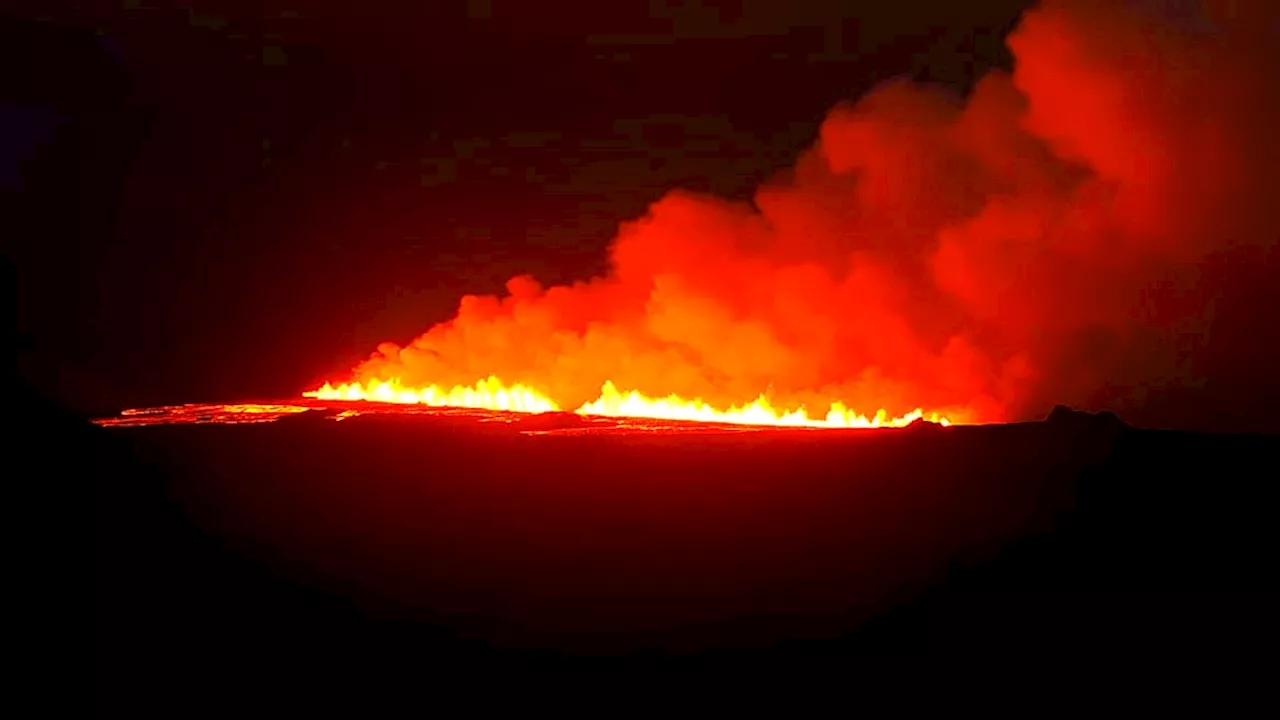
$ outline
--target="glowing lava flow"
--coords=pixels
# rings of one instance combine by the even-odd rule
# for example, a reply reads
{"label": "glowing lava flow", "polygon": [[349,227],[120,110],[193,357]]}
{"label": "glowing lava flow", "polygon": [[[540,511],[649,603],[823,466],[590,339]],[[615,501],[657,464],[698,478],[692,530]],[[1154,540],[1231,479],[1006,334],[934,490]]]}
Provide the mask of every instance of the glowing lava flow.
{"label": "glowing lava flow", "polygon": [[918,419],[922,419],[948,426],[950,421],[934,413],[927,417],[921,408],[900,417],[891,418],[883,408],[871,417],[857,414],[838,402],[833,402],[830,410],[824,419],[811,419],[803,408],[790,412],[781,412],[773,408],[763,395],[747,405],[723,411],[714,408],[699,400],[687,401],[673,395],[657,399],[647,397],[637,392],[620,393],[611,382],[606,382],[598,399],[579,408],[577,414],[616,417],[629,417],[756,425],[771,425],[801,427],[829,427],[852,428],[903,427]]}
{"label": "glowing lava flow", "polygon": [[368,401],[404,404],[421,404],[434,407],[457,407],[531,413],[552,412],[560,410],[557,404],[536,391],[518,384],[508,387],[495,377],[491,376],[470,387],[456,386],[448,390],[433,385],[422,388],[408,388],[396,380],[348,384],[344,383],[335,387],[327,383],[318,390],[304,393],[304,397],[328,400]]}
{"label": "glowing lava flow", "polygon": [[[825,418],[810,418],[803,408],[789,412],[776,410],[763,395],[745,406],[719,410],[697,399],[689,401],[673,395],[663,398],[651,398],[634,391],[626,393],[618,391],[612,382],[605,382],[599,398],[580,407],[575,413],[587,416],[624,417],[749,425],[831,428],[858,428],[903,427],[921,418],[944,426],[950,424],[949,419],[936,413],[926,415],[921,408],[900,417],[890,417],[883,409],[871,416],[859,414],[834,401]],[[327,383],[317,391],[305,392],[303,396],[326,400],[365,401],[496,410],[531,413],[552,412],[560,410],[555,402],[535,390],[522,385],[506,386],[494,376],[470,386],[410,388],[395,380],[333,385]]]}

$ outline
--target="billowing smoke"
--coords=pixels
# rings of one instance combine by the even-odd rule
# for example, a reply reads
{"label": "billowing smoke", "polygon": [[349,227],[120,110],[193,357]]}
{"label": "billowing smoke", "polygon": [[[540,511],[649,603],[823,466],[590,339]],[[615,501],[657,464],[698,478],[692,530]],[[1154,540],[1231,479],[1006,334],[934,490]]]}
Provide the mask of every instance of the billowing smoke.
{"label": "billowing smoke", "polygon": [[803,404],[821,413],[834,398],[862,411],[950,410],[965,418],[994,422],[1038,415],[1055,402],[1116,409],[1156,424],[1236,425],[1278,394],[1270,363],[1276,342],[1273,248],[1280,228],[1277,218],[1280,47],[1276,10],[1269,1],[1050,0],[1028,13],[1007,41],[1016,59],[1013,74],[990,73],[962,100],[934,87],[895,81],[830,112],[814,145],[788,172],[759,188],[750,205],[675,190],[654,204],[645,217],[623,224],[612,248],[609,274],[573,285],[544,288],[528,276],[511,279],[506,297],[465,296],[454,319],[433,327],[404,348],[388,344],[356,370],[359,379],[397,377],[409,384],[469,384],[484,376],[534,385],[569,409],[596,397],[605,380],[652,395],[676,394],[727,406],[767,393],[783,406]]}

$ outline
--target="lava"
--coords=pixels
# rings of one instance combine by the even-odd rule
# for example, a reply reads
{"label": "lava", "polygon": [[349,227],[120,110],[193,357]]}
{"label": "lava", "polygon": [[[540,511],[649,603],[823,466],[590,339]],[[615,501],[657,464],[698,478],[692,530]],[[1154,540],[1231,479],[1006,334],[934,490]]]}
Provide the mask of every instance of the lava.
{"label": "lava", "polygon": [[[840,402],[832,402],[825,416],[812,418],[804,407],[788,411],[775,408],[764,395],[745,405],[718,409],[698,399],[686,400],[673,394],[660,398],[650,398],[636,391],[622,392],[610,381],[606,381],[597,400],[582,404],[574,413],[584,416],[631,418],[788,427],[855,428],[904,427],[920,419],[946,426],[953,423],[950,418],[937,412],[926,413],[920,408],[893,418],[884,408],[869,416],[850,409]],[[529,413],[555,412],[560,410],[558,404],[538,391],[520,384],[508,385],[491,375],[472,386],[456,386],[447,389],[436,385],[409,387],[398,380],[370,381],[334,385],[327,383],[317,390],[304,393],[305,397],[323,400],[360,401],[400,404],[419,404],[435,407],[455,407]]]}
{"label": "lava", "polygon": [[402,404],[419,404],[435,407],[455,407],[531,413],[553,412],[560,410],[557,404],[535,390],[518,384],[508,387],[495,377],[491,376],[471,386],[456,386],[447,390],[435,385],[418,388],[407,387],[398,380],[343,383],[335,387],[327,383],[318,390],[304,393],[304,397],[327,400],[366,401]]}
{"label": "lava", "polygon": [[137,427],[180,424],[256,424],[273,422],[283,417],[307,412],[315,408],[300,404],[272,403],[214,403],[173,405],[139,409],[125,409],[119,417],[95,419],[95,424],[105,427]]}
{"label": "lava", "polygon": [[810,418],[803,407],[789,412],[776,410],[763,395],[747,405],[720,411],[699,400],[685,401],[674,395],[657,399],[647,397],[635,391],[620,393],[610,381],[602,389],[600,398],[577,409],[577,414],[616,417],[630,417],[755,425],[771,425],[805,427],[870,428],[883,427],[903,427],[920,419],[944,425],[952,424],[949,419],[936,413],[925,414],[921,408],[899,417],[890,417],[883,408],[870,417],[849,410],[841,403],[834,401],[824,419]]}

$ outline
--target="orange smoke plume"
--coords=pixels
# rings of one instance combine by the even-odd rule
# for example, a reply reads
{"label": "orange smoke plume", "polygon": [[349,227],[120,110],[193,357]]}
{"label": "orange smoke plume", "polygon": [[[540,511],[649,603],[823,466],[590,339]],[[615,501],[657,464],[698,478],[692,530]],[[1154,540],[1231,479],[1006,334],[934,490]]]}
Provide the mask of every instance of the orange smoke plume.
{"label": "orange smoke plume", "polygon": [[1268,190],[1278,186],[1275,10],[1265,2],[1156,3],[1060,0],[1029,10],[1008,39],[1016,69],[988,74],[964,100],[932,87],[897,80],[830,112],[813,147],[743,204],[676,190],[654,203],[645,216],[623,224],[611,248],[608,274],[575,284],[544,288],[530,276],[510,279],[505,296],[462,297],[456,317],[431,328],[405,346],[384,343],[343,388],[325,387],[320,396],[593,412],[807,424],[888,424],[922,415],[955,421],[1005,421],[1041,414],[1054,403],[1157,413],[1157,425],[1215,411],[1202,396],[1208,382],[1222,398],[1274,374],[1259,358],[1276,336],[1272,324],[1247,319],[1258,298],[1274,299],[1272,250],[1280,230]]}

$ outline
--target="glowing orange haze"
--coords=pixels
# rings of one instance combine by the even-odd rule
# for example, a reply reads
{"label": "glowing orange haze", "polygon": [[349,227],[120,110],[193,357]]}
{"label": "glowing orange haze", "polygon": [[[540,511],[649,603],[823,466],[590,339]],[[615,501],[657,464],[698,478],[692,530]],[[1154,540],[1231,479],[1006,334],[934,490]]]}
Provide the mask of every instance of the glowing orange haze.
{"label": "glowing orange haze", "polygon": [[1196,384],[1196,375],[1230,351],[1244,358],[1256,333],[1224,321],[1240,282],[1204,269],[1236,253],[1269,249],[1280,232],[1266,189],[1278,187],[1275,128],[1277,48],[1267,35],[1273,4],[1206,0],[1200,11],[1166,16],[1173,3],[1058,0],[1029,11],[1007,41],[1017,61],[1014,73],[992,72],[963,100],[938,89],[897,80],[829,113],[813,147],[745,204],[676,190],[654,203],[646,216],[623,224],[611,247],[609,273],[586,281],[546,288],[528,276],[510,279],[505,296],[463,296],[455,318],[432,327],[405,347],[386,342],[346,380],[309,393],[316,397],[539,411],[575,408],[578,413],[815,426],[893,426],[921,417],[956,422],[993,422],[1037,416],[1059,401],[1083,407],[1148,405],[1143,395]]}

